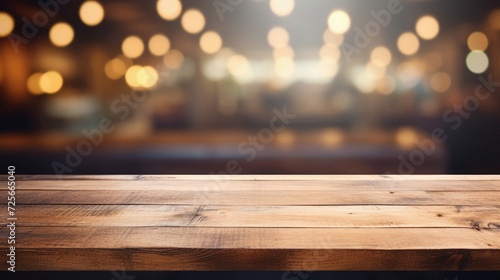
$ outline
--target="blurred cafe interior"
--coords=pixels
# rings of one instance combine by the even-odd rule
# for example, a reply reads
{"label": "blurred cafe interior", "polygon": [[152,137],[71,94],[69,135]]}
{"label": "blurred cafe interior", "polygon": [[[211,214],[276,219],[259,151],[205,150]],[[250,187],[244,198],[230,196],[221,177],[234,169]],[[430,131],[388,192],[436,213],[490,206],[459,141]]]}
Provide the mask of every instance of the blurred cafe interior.
{"label": "blurred cafe interior", "polygon": [[397,174],[472,174],[499,173],[500,167],[500,2],[496,0],[312,0],[145,0],[141,1],[125,0],[17,0],[0,2],[0,160],[4,167],[14,165],[20,174]]}

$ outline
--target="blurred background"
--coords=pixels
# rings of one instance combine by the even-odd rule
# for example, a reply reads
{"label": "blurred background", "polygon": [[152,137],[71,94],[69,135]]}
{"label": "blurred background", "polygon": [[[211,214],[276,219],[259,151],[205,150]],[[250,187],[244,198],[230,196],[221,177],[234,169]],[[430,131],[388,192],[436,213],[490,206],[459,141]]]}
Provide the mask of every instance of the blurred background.
{"label": "blurred background", "polygon": [[183,174],[281,174],[371,174],[498,173],[500,169],[499,93],[500,89],[500,2],[492,0],[476,1],[468,0],[376,0],[370,1],[348,0],[182,0],[110,0],[92,1],[70,0],[0,1],[0,161],[4,166],[13,165],[20,174]]}

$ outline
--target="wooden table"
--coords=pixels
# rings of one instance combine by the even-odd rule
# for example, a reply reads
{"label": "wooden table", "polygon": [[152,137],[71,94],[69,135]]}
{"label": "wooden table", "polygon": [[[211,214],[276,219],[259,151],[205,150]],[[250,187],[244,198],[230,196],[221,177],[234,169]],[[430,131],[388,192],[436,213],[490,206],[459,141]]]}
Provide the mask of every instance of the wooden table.
{"label": "wooden table", "polygon": [[[500,270],[500,176],[478,176],[320,175],[310,176],[300,175],[240,176],[220,177],[200,175],[168,176],[67,176],[61,181],[56,176],[17,176],[16,202],[16,242],[17,270],[378,270]],[[6,270],[7,227],[6,199],[2,199],[0,242],[2,253],[1,269]],[[2,189],[7,189],[4,175]]]}

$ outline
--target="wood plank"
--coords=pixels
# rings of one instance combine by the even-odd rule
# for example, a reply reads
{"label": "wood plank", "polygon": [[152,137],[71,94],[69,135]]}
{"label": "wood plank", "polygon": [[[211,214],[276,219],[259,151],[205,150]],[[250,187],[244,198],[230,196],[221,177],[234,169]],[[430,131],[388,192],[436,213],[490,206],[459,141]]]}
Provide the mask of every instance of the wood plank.
{"label": "wood plank", "polygon": [[[132,191],[127,190],[121,191],[85,191],[73,190],[71,191],[16,191],[16,200],[18,205],[33,204],[101,204],[105,205],[124,204],[165,205],[169,204],[180,205],[237,205],[241,206],[252,205],[500,205],[500,191],[470,191],[450,192],[428,191],[331,191],[327,190],[277,191],[273,190],[255,191],[241,190],[229,191],[212,190],[202,191],[154,190]],[[0,203],[7,204],[6,200]]]}
{"label": "wood plank", "polygon": [[[245,175],[209,175],[205,174],[193,175],[102,175],[36,175],[16,174],[16,180],[58,180],[62,181],[73,180],[155,180],[159,181],[170,180],[182,180],[209,181],[213,180],[262,181],[324,181],[347,180],[377,180],[388,181],[392,180],[415,181],[425,181],[444,180],[459,181],[464,180],[473,181],[477,180],[482,181],[500,181],[500,175],[394,175],[390,174],[384,175]],[[3,174],[0,177],[0,181],[6,181],[8,176]]]}
{"label": "wood plank", "polygon": [[379,180],[361,180],[307,181],[253,181],[237,180],[233,181],[175,180],[159,181],[125,180],[90,180],[72,181],[69,185],[67,181],[49,180],[38,180],[34,181],[22,181],[18,182],[16,188],[20,190],[136,190],[187,190],[196,191],[219,190],[252,190],[256,191],[271,190],[337,190],[341,191],[352,190],[397,190],[401,191],[405,190],[426,191],[479,191],[500,190],[500,181],[480,181],[476,180],[464,181],[441,180],[431,181],[417,181],[393,180],[389,181]]}
{"label": "wood plank", "polygon": [[[237,227],[342,227],[432,227],[446,228],[453,227],[485,229],[490,228],[500,228],[500,207],[472,206],[459,207],[449,206],[246,206],[206,206],[200,207],[192,205],[188,206],[184,205],[24,205],[17,209],[16,217],[18,218],[17,226],[42,227],[54,226],[105,227],[114,226],[121,227],[156,226]],[[7,215],[1,215],[0,220],[2,225],[6,224]]]}
{"label": "wood plank", "polygon": [[[470,228],[240,228],[236,227],[226,228],[196,227],[19,227],[17,231],[16,248],[23,249],[59,249],[64,248],[109,249],[132,248],[136,249],[153,248],[188,248],[211,249],[311,249],[396,250],[441,250],[445,249],[496,250],[500,249],[500,229],[486,229],[478,230]],[[8,230],[3,226],[0,230],[0,246],[6,246]]]}
{"label": "wood plank", "polygon": [[[169,248],[155,249],[147,248],[138,250],[133,248],[115,249],[18,249],[18,253],[22,256],[17,262],[17,271],[40,271],[44,270],[57,271],[197,271],[283,271],[283,279],[300,279],[292,271],[436,271],[498,271],[498,263],[500,259],[500,250],[469,250],[455,249],[433,250],[399,250],[395,251],[362,249],[358,250],[335,249],[325,250],[295,249],[288,250],[270,249],[257,250],[237,249],[199,249],[195,248],[173,249]],[[0,269],[7,270],[7,263],[1,262]]]}

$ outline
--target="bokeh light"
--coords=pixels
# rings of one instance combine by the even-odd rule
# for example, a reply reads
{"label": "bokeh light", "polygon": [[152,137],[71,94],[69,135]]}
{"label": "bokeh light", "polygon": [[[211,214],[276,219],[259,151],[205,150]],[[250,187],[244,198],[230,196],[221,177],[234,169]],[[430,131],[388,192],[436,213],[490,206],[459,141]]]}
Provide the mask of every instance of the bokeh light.
{"label": "bokeh light", "polygon": [[227,63],[227,67],[230,73],[234,76],[242,76],[246,74],[249,70],[249,63],[247,58],[241,55],[234,55],[229,58],[229,59]]}
{"label": "bokeh light", "polygon": [[4,37],[7,36],[13,31],[15,23],[14,20],[11,15],[5,12],[0,12],[0,37]]}
{"label": "bokeh light", "polygon": [[58,22],[60,23],[57,23],[53,26],[52,27],[49,32],[49,37],[52,43],[56,46],[60,47],[64,47],[70,44],[73,40],[74,36],[74,32],[72,27],[67,23],[63,22]]}
{"label": "bokeh light", "polygon": [[270,6],[271,10],[274,14],[278,16],[283,17],[288,15],[293,11],[295,4],[294,0],[270,0]]}
{"label": "bokeh light", "polygon": [[472,50],[467,56],[466,60],[466,64],[469,70],[474,73],[479,74],[485,72],[489,65],[489,60],[486,54],[482,51],[476,50]]}
{"label": "bokeh light", "polygon": [[169,40],[165,35],[161,34],[156,34],[150,38],[149,43],[148,41],[148,46],[150,53],[156,56],[162,56],[166,54],[170,48],[170,42]]}
{"label": "bokeh light", "polygon": [[368,71],[367,67],[362,67],[358,66],[360,67],[356,67],[351,70],[350,77],[354,85],[360,92],[365,93],[370,93],[374,91],[376,86],[374,78],[372,74]]}
{"label": "bokeh light", "polygon": [[297,139],[297,138],[294,132],[288,129],[285,129],[285,130],[277,132],[275,135],[274,143],[278,146],[279,146],[283,148],[287,148],[291,147],[296,143]]}
{"label": "bokeh light", "polygon": [[171,50],[167,52],[163,58],[164,65],[168,68],[174,70],[172,69],[177,69],[183,64],[184,60],[184,55],[180,51],[175,49],[171,49]]}
{"label": "bokeh light", "polygon": [[279,77],[284,78],[290,78],[294,73],[295,69],[295,65],[294,60],[288,57],[280,57],[275,61],[274,68],[275,72]]}
{"label": "bokeh light", "polygon": [[386,68],[383,66],[377,65],[372,62],[368,62],[366,66],[366,70],[367,74],[372,80],[376,80],[380,79],[385,76],[386,72]]}
{"label": "bokeh light", "polygon": [[218,33],[214,31],[207,31],[201,36],[199,44],[202,51],[208,54],[212,54],[217,52],[221,49],[222,45],[223,44],[222,39]]}
{"label": "bokeh light", "polygon": [[294,50],[288,45],[285,46],[280,48],[275,48],[273,51],[273,57],[275,60],[281,57],[295,58],[294,57]]}
{"label": "bokeh light", "polygon": [[156,70],[151,66],[145,66],[138,70],[137,75],[137,82],[143,87],[148,89],[153,87],[157,83],[158,79],[158,74]]}
{"label": "bokeh light", "polygon": [[405,32],[400,35],[397,41],[397,44],[398,48],[402,54],[407,55],[412,55],[416,53],[418,51],[419,47],[419,40],[417,36],[414,33],[410,32]]}
{"label": "bokeh light", "polygon": [[424,15],[417,20],[415,28],[417,33],[422,39],[426,40],[430,40],[434,38],[438,35],[440,29],[439,24],[439,23],[435,17],[428,15]]}
{"label": "bokeh light", "polygon": [[385,95],[389,95],[394,92],[394,91],[396,87],[396,83],[394,79],[390,76],[384,76],[383,78],[379,79],[376,83],[376,90],[381,94]]}
{"label": "bokeh light", "polygon": [[182,4],[180,0],[159,0],[157,3],[157,11],[160,16],[161,17],[166,20],[172,21],[179,17],[182,11]]}
{"label": "bokeh light", "polygon": [[320,50],[319,55],[322,60],[331,60],[335,62],[336,62],[339,60],[341,53],[338,47],[337,47],[333,45],[323,45]]}
{"label": "bokeh light", "polygon": [[222,80],[227,77],[229,73],[226,65],[230,56],[232,55],[232,51],[226,49],[222,49],[219,53],[205,62],[202,69],[204,75],[210,80],[214,81],[218,81]]}
{"label": "bokeh light", "polygon": [[282,48],[289,44],[289,35],[287,31],[284,28],[280,27],[273,27],[269,32],[267,37],[269,45],[273,47],[274,48]]}
{"label": "bokeh light", "polygon": [[141,66],[137,65],[133,65],[127,69],[125,76],[125,80],[128,85],[133,88],[137,88],[141,86],[141,84],[137,78],[138,77],[138,73],[142,68]]}
{"label": "bokeh light", "polygon": [[328,78],[332,78],[336,76],[338,72],[339,68],[338,63],[332,60],[325,59],[327,60],[320,60],[318,66],[320,73],[323,77]]}
{"label": "bokeh light", "polygon": [[486,35],[484,33],[480,32],[474,32],[468,36],[467,42],[469,49],[472,51],[476,50],[483,51],[488,47],[488,39]]}
{"label": "bokeh light", "polygon": [[437,92],[445,92],[450,88],[451,84],[451,79],[449,75],[447,73],[443,72],[436,72],[436,73],[432,75],[430,82],[432,88]]}
{"label": "bokeh light", "polygon": [[63,85],[63,79],[60,73],[56,71],[50,71],[45,73],[40,77],[39,84],[41,90],[46,93],[51,94],[55,93],[61,89]]}
{"label": "bokeh light", "polygon": [[83,23],[89,26],[93,26],[97,25],[103,20],[104,16],[104,9],[100,3],[96,1],[85,1],[81,6],[79,12],[80,19],[81,19]]}
{"label": "bokeh light", "polygon": [[144,50],[144,44],[142,40],[139,37],[135,36],[129,36],[123,41],[122,46],[122,51],[125,56],[132,59],[137,58],[141,56]]}
{"label": "bokeh light", "polygon": [[373,49],[370,55],[371,62],[376,65],[382,67],[388,66],[392,59],[392,56],[390,50],[385,47],[381,46],[380,46]]}
{"label": "bokeh light", "polygon": [[198,10],[194,9],[191,9],[186,11],[183,15],[181,19],[181,23],[184,30],[188,33],[192,34],[196,34],[202,31],[205,26],[205,18],[203,14]]}
{"label": "bokeh light", "polygon": [[413,128],[409,127],[401,127],[396,133],[395,138],[397,145],[404,149],[409,149],[413,147],[416,143],[418,138],[418,134]]}
{"label": "bokeh light", "polygon": [[105,68],[105,73],[107,77],[111,79],[116,80],[122,77],[125,73],[127,69],[127,65],[126,64],[122,59],[118,58],[115,58],[106,63]]}
{"label": "bokeh light", "polygon": [[34,73],[28,78],[27,83],[27,87],[31,94],[32,93],[33,94],[38,95],[43,93],[43,91],[40,86],[40,80],[43,73]]}
{"label": "bokeh light", "polygon": [[349,16],[345,11],[341,10],[335,10],[329,15],[328,20],[328,25],[331,31],[338,34],[343,34],[349,30],[351,23],[350,17]]}
{"label": "bokeh light", "polygon": [[338,146],[344,142],[345,138],[344,132],[342,130],[335,128],[327,128],[322,131],[319,138],[322,145],[329,147],[333,147]]}

